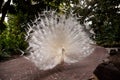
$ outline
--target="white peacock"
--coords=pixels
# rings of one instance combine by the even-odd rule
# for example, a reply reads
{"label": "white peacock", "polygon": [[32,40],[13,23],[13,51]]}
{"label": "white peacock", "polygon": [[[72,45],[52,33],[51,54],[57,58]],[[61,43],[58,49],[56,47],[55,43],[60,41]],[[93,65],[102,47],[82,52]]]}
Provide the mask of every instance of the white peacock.
{"label": "white peacock", "polygon": [[30,52],[30,56],[29,54],[28,59],[35,63],[36,66],[41,70],[45,70],[54,68],[57,65],[63,63],[61,62],[69,63],[73,63],[77,62],[85,57],[89,55],[93,52],[94,48],[91,44],[94,42],[89,38],[89,34],[86,32],[85,31],[82,25],[80,25],[78,21],[72,16],[67,17],[67,19],[65,15],[59,15],[59,16],[54,13],[56,12],[52,12],[48,15],[49,14],[45,14],[49,12],[44,12],[43,14],[39,14],[41,15],[34,21],[32,26],[29,25],[29,27],[27,31],[27,35],[26,37],[29,44],[29,46],[28,51]]}

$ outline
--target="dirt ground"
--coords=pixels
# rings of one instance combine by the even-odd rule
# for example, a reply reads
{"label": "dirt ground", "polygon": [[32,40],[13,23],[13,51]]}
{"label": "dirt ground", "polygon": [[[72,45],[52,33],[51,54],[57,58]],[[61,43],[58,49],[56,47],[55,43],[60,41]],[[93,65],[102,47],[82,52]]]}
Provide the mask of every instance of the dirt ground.
{"label": "dirt ground", "polygon": [[59,66],[51,70],[45,71],[40,71],[37,67],[36,68],[34,64],[23,57],[22,57],[15,59],[9,61],[3,62],[0,63],[0,80],[89,80],[89,78],[93,76],[93,72],[97,66],[98,64],[102,63],[104,59],[108,56],[108,53],[106,49],[102,47],[97,46],[95,50],[91,55],[77,63],[72,64],[68,65],[70,64],[65,64],[61,66]]}

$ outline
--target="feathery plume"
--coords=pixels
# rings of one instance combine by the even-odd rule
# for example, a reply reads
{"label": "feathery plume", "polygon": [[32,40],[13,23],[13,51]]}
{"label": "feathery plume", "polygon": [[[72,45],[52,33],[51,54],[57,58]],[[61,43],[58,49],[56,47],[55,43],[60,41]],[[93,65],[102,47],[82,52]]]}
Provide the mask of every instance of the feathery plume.
{"label": "feathery plume", "polygon": [[27,35],[26,38],[28,38],[29,47],[28,50],[30,52],[30,56],[29,54],[28,59],[35,63],[35,64],[39,69],[44,70],[51,69],[55,67],[57,65],[63,62],[68,63],[73,63],[77,62],[87,56],[91,54],[94,49],[94,48],[91,44],[94,42],[89,38],[89,34],[86,32],[85,31],[82,25],[80,25],[78,21],[72,16],[67,17],[64,15],[59,15],[55,14],[55,12],[51,11],[53,12],[44,12],[42,15],[41,13],[37,19],[32,23],[34,25],[30,26],[29,24],[29,27],[27,31]]}

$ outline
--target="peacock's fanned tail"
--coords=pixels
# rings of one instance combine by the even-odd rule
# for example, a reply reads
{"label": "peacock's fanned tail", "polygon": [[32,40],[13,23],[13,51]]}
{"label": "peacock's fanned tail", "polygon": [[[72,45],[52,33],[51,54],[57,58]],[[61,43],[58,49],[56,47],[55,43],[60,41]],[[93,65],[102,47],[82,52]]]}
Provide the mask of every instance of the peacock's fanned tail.
{"label": "peacock's fanned tail", "polygon": [[66,18],[66,16],[64,15],[59,15],[59,16],[54,13],[50,13],[49,15],[47,14],[40,14],[38,18],[34,21],[32,26],[29,25],[29,27],[27,31],[27,35],[26,37],[29,44],[29,46],[28,51],[30,52],[30,56],[29,54],[28,59],[35,63],[35,64],[39,69],[44,70],[51,69],[62,62],[69,63],[73,63],[77,62],[85,57],[89,55],[93,52],[94,48],[91,44],[94,42],[89,38],[89,34],[86,32],[85,31],[82,25],[79,24],[79,23],[74,17],[70,16]]}

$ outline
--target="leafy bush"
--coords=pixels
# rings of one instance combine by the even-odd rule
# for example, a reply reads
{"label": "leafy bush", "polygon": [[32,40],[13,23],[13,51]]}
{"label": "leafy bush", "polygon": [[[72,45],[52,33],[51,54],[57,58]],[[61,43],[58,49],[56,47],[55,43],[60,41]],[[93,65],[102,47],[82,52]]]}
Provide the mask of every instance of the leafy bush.
{"label": "leafy bush", "polygon": [[9,57],[16,54],[19,55],[23,53],[20,51],[25,51],[25,49],[26,49],[28,45],[26,41],[25,40],[25,35],[24,37],[25,33],[26,32],[22,31],[23,29],[17,26],[13,25],[14,26],[8,25],[7,24],[7,28],[0,34],[0,56],[5,57]]}

